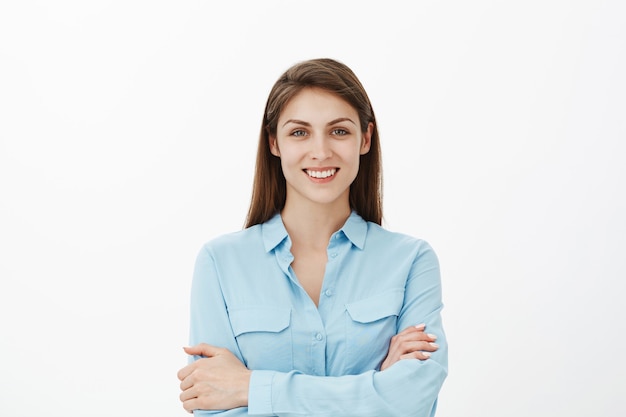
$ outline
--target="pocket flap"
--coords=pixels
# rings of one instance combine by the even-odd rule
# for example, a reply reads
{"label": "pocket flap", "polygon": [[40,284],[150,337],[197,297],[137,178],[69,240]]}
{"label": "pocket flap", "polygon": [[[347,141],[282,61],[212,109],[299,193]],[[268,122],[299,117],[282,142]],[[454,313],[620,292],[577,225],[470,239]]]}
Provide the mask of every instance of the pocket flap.
{"label": "pocket flap", "polygon": [[230,320],[235,336],[251,332],[280,332],[288,327],[290,323],[291,308],[265,307],[246,307],[233,309],[229,311]]}
{"label": "pocket flap", "polygon": [[352,303],[346,304],[346,308],[353,321],[364,323],[370,323],[392,315],[398,315],[402,307],[404,296],[404,290],[401,289],[387,291],[378,295],[361,300]]}

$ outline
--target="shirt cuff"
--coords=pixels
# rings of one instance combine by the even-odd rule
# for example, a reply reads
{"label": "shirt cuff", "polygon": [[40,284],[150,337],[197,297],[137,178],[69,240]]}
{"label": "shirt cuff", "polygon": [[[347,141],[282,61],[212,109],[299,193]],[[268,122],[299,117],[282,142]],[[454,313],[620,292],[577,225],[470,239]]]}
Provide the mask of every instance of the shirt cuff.
{"label": "shirt cuff", "polygon": [[251,376],[248,395],[248,414],[258,416],[273,416],[272,407],[272,381],[276,373],[275,371],[253,370]]}

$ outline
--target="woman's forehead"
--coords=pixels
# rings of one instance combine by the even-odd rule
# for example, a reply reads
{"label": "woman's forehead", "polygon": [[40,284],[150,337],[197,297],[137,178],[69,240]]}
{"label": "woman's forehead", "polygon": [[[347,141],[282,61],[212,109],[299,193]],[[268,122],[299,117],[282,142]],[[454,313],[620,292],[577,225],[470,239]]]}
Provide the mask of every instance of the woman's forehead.
{"label": "woman's forehead", "polygon": [[338,118],[347,118],[352,120],[356,123],[358,119],[358,114],[355,108],[344,99],[338,95],[329,91],[319,88],[305,88],[292,97],[285,105],[279,117],[279,126],[283,124],[286,120],[292,119],[305,121],[309,123],[317,122],[325,123]]}

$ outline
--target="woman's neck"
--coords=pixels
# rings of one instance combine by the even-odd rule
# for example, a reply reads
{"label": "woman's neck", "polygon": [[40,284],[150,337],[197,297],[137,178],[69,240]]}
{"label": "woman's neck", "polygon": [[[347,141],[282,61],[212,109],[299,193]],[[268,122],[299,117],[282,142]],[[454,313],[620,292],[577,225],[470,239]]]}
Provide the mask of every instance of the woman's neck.
{"label": "woman's neck", "polygon": [[293,244],[302,247],[308,247],[318,249],[327,248],[331,235],[342,227],[350,215],[351,210],[348,204],[336,205],[337,204],[322,205],[314,204],[296,205],[287,203],[281,213],[282,220]]}

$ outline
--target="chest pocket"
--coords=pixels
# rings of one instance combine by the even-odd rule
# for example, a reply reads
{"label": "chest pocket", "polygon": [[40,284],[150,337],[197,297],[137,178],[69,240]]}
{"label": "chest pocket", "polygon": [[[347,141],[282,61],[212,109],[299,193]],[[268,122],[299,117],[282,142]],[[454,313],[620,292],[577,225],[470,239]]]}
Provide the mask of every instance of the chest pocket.
{"label": "chest pocket", "polygon": [[229,310],[229,315],[233,331],[246,366],[252,370],[274,370],[286,372],[293,369],[293,345],[290,325],[291,319],[291,308],[285,307],[250,306],[252,307],[234,308]]}
{"label": "chest pocket", "polygon": [[[404,289],[389,290],[381,294],[351,303],[346,305],[346,345],[348,358],[358,358],[357,363],[375,364],[379,365],[388,353],[390,338],[397,333],[397,318],[402,308],[404,297]],[[352,368],[351,372],[362,372],[367,369]]]}

